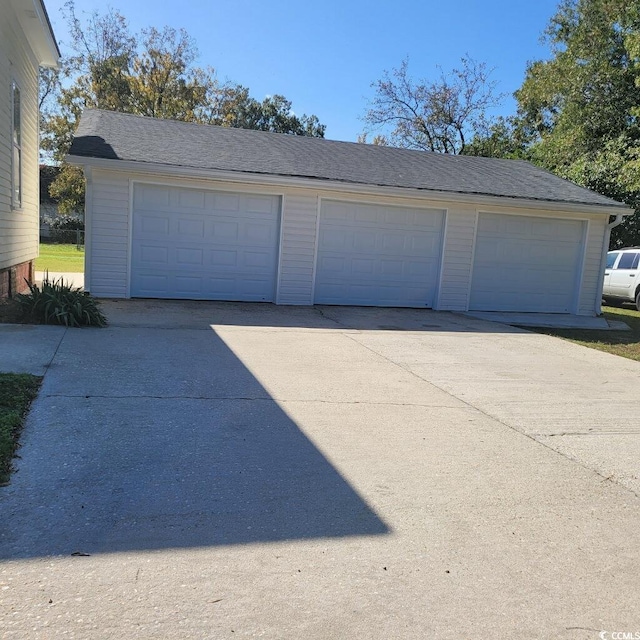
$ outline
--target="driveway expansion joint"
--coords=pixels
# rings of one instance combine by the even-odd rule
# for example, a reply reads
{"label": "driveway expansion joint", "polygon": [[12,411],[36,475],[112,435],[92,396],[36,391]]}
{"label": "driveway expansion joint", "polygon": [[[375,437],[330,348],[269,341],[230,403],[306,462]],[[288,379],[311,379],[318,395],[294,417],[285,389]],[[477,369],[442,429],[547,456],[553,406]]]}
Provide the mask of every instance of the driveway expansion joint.
{"label": "driveway expansion joint", "polygon": [[549,436],[535,436],[517,427],[506,422],[498,416],[493,415],[484,409],[473,404],[469,401],[436,384],[432,381],[421,376],[404,364],[395,361],[380,353],[374,349],[364,344],[351,335],[345,334],[347,337],[366,349],[382,358],[388,362],[411,374],[420,380],[443,392],[466,405],[470,408],[490,419],[542,446],[557,455],[577,465],[590,472],[595,474],[604,480],[612,482],[622,489],[632,494],[635,498],[640,498],[640,493],[616,480],[612,478],[612,474],[602,472],[563,451],[559,451],[537,438]]}
{"label": "driveway expansion joint", "polygon": [[64,339],[69,331],[69,327],[65,327],[62,333],[54,351],[49,361],[44,368],[43,378],[45,377],[56,357]]}
{"label": "driveway expansion joint", "polygon": [[133,394],[129,395],[99,394],[42,394],[47,398],[72,398],[95,399],[146,399],[169,400],[200,400],[223,401],[266,401],[281,404],[299,403],[304,404],[351,405],[409,407],[416,407],[461,410],[473,409],[473,407],[460,407],[444,404],[383,401],[361,400],[330,400],[319,398],[303,398],[299,399],[293,398],[285,399],[272,396],[259,396],[255,397],[245,396],[237,396],[167,395]]}
{"label": "driveway expansion joint", "polygon": [[578,431],[572,432],[544,433],[532,433],[530,435],[536,438],[541,437],[559,437],[568,436],[572,437],[577,436],[600,436],[623,435],[640,435],[640,430],[613,430],[609,431],[598,431],[582,432]]}

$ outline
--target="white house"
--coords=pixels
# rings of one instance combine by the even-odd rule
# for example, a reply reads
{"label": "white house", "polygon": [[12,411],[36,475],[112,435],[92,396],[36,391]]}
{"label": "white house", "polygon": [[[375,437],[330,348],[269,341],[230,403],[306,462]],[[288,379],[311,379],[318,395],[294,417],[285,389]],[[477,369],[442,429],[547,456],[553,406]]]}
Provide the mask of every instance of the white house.
{"label": "white house", "polygon": [[618,222],[631,211],[623,205],[557,177],[523,161],[445,155],[360,144],[155,119],[90,109],[83,114],[68,160],[84,167],[87,182],[85,286],[96,296],[258,301],[303,305],[322,304],[397,306],[454,310],[549,312],[595,315],[600,311],[603,264],[608,245],[610,215]]}
{"label": "white house", "polygon": [[56,67],[61,56],[42,0],[1,0],[0,5],[0,299],[26,289],[25,279],[31,281],[33,276],[33,260],[38,256],[39,236],[39,128],[38,75],[40,66]]}

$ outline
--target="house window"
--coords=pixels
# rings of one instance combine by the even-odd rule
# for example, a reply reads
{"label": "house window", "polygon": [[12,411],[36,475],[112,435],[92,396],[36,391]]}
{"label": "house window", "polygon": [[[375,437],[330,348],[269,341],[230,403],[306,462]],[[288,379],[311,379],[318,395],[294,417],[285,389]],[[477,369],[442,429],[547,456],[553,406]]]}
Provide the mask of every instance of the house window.
{"label": "house window", "polygon": [[13,81],[12,86],[12,203],[15,208],[20,208],[22,204],[22,146],[21,123],[21,101],[20,90],[17,84]]}

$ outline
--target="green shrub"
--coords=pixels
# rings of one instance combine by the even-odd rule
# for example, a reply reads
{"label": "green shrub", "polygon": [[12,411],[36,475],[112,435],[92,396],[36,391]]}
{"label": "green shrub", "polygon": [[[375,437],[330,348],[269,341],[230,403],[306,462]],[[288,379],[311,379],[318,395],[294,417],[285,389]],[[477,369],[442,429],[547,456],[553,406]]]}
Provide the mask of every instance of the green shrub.
{"label": "green shrub", "polygon": [[0,408],[0,486],[4,485],[7,481],[11,468],[11,461],[14,456],[17,445],[17,440],[23,423],[19,411]]}
{"label": "green shrub", "polygon": [[41,378],[27,374],[12,374],[0,373],[0,486],[7,484],[11,468],[11,463],[18,445],[18,439],[22,426],[23,421],[30,404],[37,394]]}
{"label": "green shrub", "polygon": [[90,294],[66,284],[62,278],[57,280],[49,281],[47,273],[41,287],[29,283],[30,293],[16,296],[22,315],[23,319],[27,321],[45,324],[57,324],[71,327],[90,326],[102,327],[107,325],[107,319],[98,308],[99,304]]}
{"label": "green shrub", "polygon": [[[61,244],[84,244],[84,220],[73,217],[66,217],[64,218],[57,218],[50,223],[49,238],[50,242]],[[80,234],[76,233],[80,230]]]}

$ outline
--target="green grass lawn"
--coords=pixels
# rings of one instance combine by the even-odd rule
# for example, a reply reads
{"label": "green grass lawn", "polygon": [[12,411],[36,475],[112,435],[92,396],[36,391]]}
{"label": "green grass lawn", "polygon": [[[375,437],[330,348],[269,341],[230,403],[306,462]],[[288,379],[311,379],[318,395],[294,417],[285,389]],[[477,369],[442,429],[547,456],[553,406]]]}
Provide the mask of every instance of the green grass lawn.
{"label": "green grass lawn", "polygon": [[14,374],[2,373],[0,377],[0,486],[8,482],[12,466],[12,461],[18,446],[18,440],[26,414],[31,403],[35,399],[41,382],[41,378],[26,374]]}
{"label": "green grass lawn", "polygon": [[603,312],[608,320],[624,322],[630,327],[631,331],[611,331],[564,329],[550,329],[544,328],[534,329],[534,331],[563,338],[589,347],[624,357],[640,361],[640,313],[630,305],[626,307],[603,307]]}
{"label": "green grass lawn", "polygon": [[70,244],[40,244],[40,254],[35,263],[35,271],[66,272],[80,273],[84,272],[84,248],[78,249],[76,245]]}

